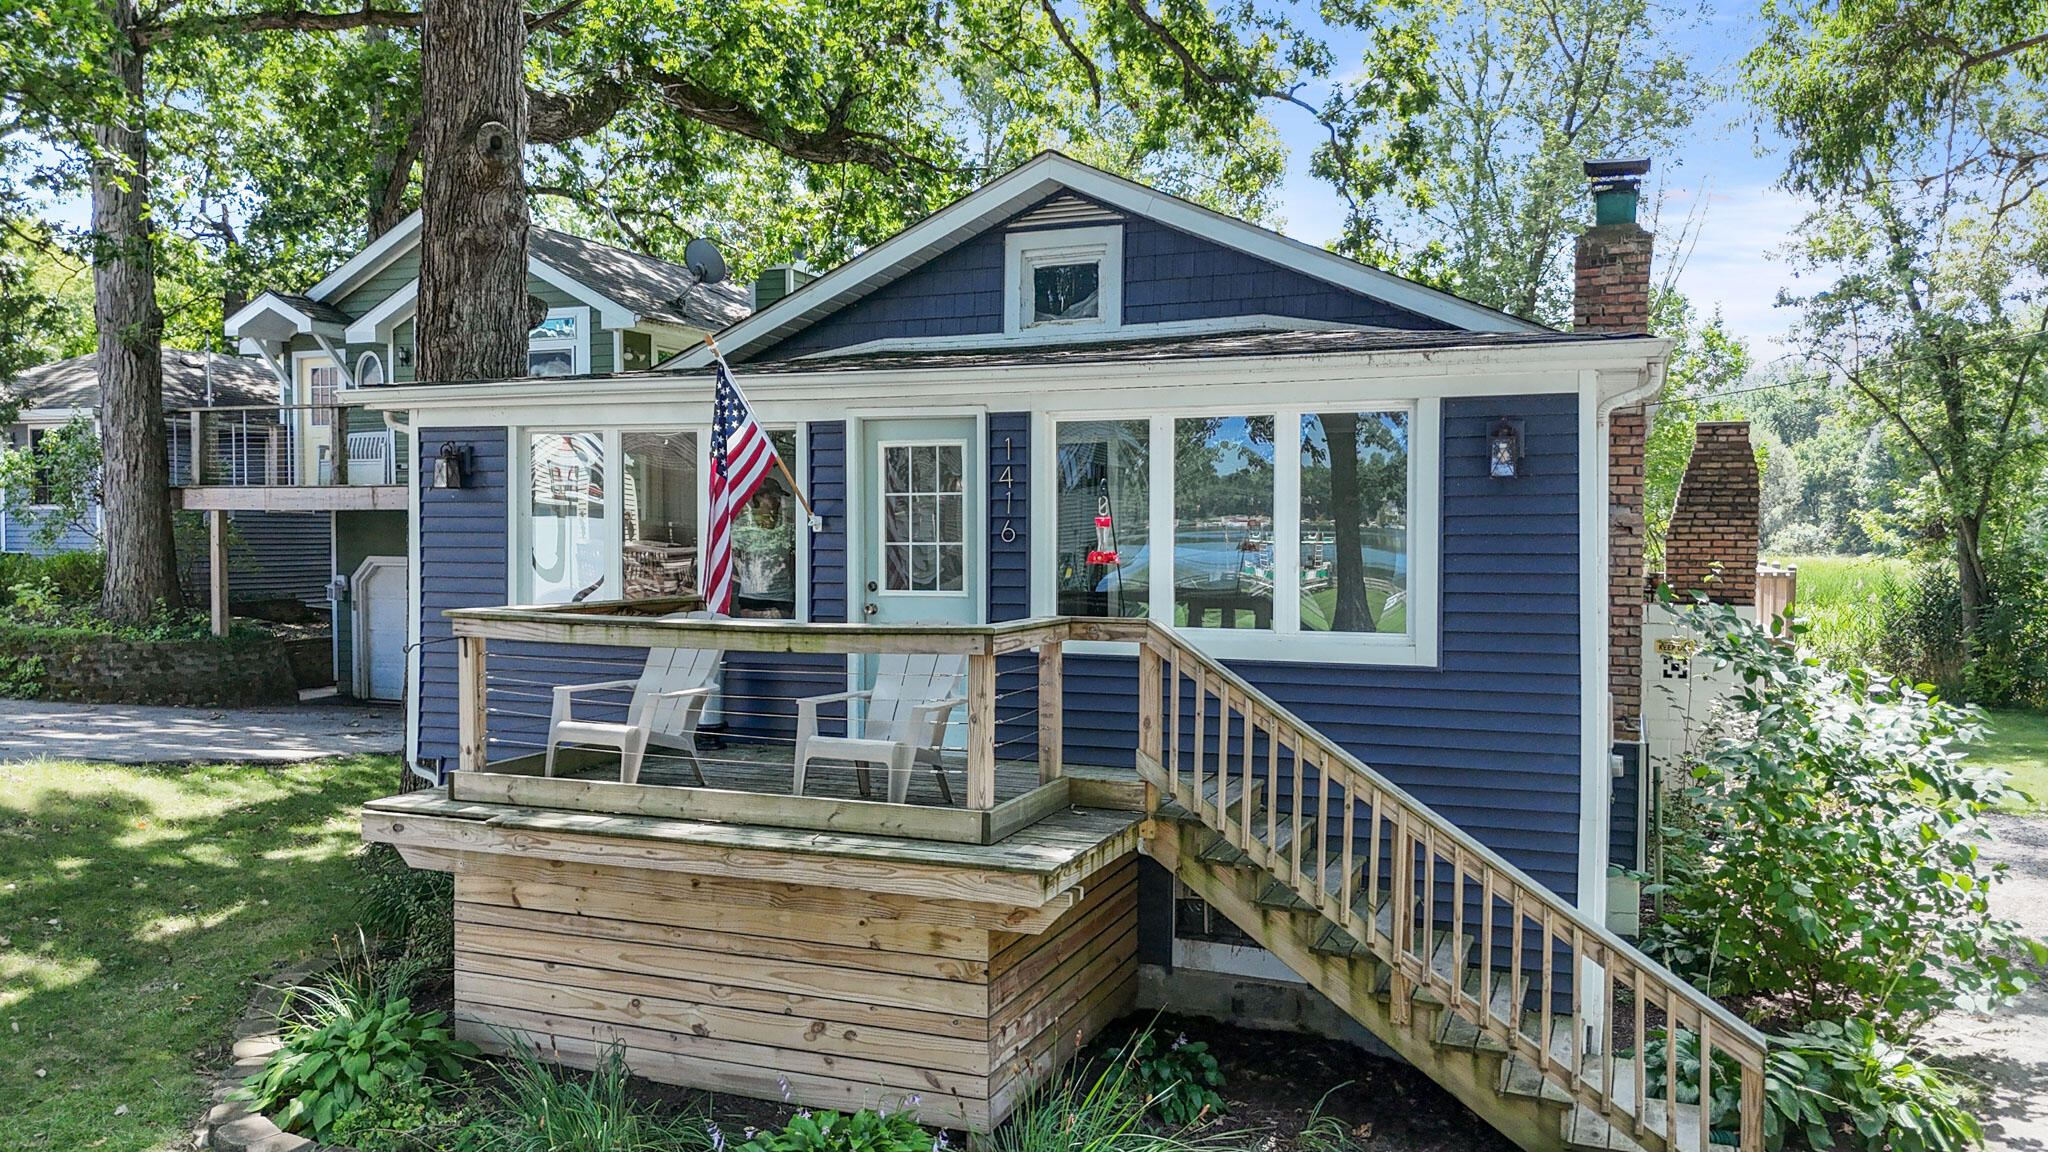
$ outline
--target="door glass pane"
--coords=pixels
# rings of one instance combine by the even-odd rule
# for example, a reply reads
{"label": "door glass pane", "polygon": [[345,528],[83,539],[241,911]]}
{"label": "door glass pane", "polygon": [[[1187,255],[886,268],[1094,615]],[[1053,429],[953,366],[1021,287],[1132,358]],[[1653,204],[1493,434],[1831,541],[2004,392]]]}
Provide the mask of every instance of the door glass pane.
{"label": "door glass pane", "polygon": [[1407,629],[1408,415],[1403,412],[1305,414],[1301,429],[1300,605],[1303,631],[1406,633]]}
{"label": "door glass pane", "polygon": [[[733,614],[749,618],[796,619],[797,527],[803,514],[780,468],[770,470],[734,526],[733,543],[735,587]],[[778,455],[793,466],[797,458],[795,431],[785,430],[768,433]]]}
{"label": "door glass pane", "polygon": [[964,504],[964,448],[958,444],[887,446],[882,449],[882,497],[885,588],[892,591],[964,591],[966,524]]}
{"label": "door glass pane", "polygon": [[536,433],[529,437],[529,550],[527,599],[539,603],[558,603],[605,598],[602,593],[608,545],[603,533],[606,499],[602,435],[587,433]]}
{"label": "door glass pane", "polygon": [[1150,582],[1149,523],[1150,475],[1149,420],[1104,420],[1059,423],[1056,432],[1057,453],[1054,480],[1057,520],[1054,560],[1059,613],[1074,616],[1144,617],[1148,612]]}
{"label": "door glass pane", "polygon": [[624,458],[621,478],[622,564],[626,599],[679,596],[697,590],[697,521],[698,487],[696,434],[688,432],[628,432],[621,437]]}
{"label": "door glass pane", "polygon": [[1182,418],[1175,421],[1174,533],[1175,619],[1176,626],[1269,629],[1272,623],[1274,566],[1273,553],[1274,470],[1273,417]]}

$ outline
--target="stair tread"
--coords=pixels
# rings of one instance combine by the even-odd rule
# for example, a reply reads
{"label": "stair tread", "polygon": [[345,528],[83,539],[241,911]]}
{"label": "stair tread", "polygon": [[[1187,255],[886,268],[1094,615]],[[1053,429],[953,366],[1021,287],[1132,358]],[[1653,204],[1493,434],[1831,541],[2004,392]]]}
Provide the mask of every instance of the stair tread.
{"label": "stair tread", "polygon": [[[1676,1143],[1665,1145],[1662,1139],[1666,1128],[1665,1105],[1662,1100],[1645,1100],[1645,1136],[1641,1141],[1633,1137],[1627,1115],[1619,1107],[1611,1118],[1603,1118],[1597,1110],[1581,1104],[1574,1106],[1564,1119],[1563,1135],[1567,1148],[1603,1152],[1643,1152],[1662,1144],[1668,1152],[1699,1152],[1698,1107],[1682,1103],[1677,1106]],[[1710,1147],[1721,1148],[1728,1137],[1717,1133]]]}

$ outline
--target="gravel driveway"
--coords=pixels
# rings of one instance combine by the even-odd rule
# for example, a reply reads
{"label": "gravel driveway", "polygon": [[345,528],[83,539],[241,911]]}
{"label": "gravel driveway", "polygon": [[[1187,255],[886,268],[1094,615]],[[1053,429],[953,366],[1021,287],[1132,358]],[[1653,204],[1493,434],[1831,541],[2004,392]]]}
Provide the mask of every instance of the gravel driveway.
{"label": "gravel driveway", "polygon": [[0,762],[51,759],[122,763],[189,762],[282,763],[345,755],[402,752],[404,714],[398,706],[318,701],[279,706],[227,709],[75,704],[0,700]]}

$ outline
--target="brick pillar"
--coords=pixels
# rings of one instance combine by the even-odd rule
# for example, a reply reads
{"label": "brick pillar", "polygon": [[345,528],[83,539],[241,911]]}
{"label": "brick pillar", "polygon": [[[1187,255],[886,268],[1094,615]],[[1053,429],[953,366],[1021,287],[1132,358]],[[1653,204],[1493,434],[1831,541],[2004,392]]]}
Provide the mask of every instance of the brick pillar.
{"label": "brick pillar", "polygon": [[[1645,579],[1644,464],[1647,424],[1642,407],[1615,410],[1609,420],[1609,666],[1608,670],[1613,740],[1629,744],[1641,738],[1641,645]],[[1590,162],[1584,168],[1592,183],[1597,223],[1579,236],[1575,252],[1574,331],[1622,335],[1646,333],[1649,324],[1652,235],[1634,221],[1638,181],[1650,166],[1647,161]]]}
{"label": "brick pillar", "polygon": [[1760,524],[1760,477],[1746,421],[1698,423],[1695,446],[1681,481],[1665,543],[1665,580],[1681,600],[1702,592],[1718,604],[1755,605]]}

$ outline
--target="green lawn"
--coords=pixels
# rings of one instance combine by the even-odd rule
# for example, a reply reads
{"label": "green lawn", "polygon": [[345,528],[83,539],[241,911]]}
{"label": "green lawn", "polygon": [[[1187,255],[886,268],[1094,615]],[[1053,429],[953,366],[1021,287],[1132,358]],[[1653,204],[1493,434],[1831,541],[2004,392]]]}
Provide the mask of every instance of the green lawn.
{"label": "green lawn", "polygon": [[349,852],[359,843],[358,804],[396,784],[397,766],[392,758],[361,758],[277,768],[227,767],[132,768],[59,762],[0,765],[0,1102],[0,1149],[103,1149],[107,1152],[184,1147],[205,1103],[203,1073],[218,1067],[228,1028],[246,1004],[255,980],[284,963],[331,951],[335,935],[348,930]]}
{"label": "green lawn", "polygon": [[1988,709],[1991,732],[1972,752],[1973,758],[2001,766],[2013,774],[2013,785],[2032,795],[2030,800],[2014,802],[2006,807],[2012,811],[2048,812],[2048,713],[2024,709]]}

